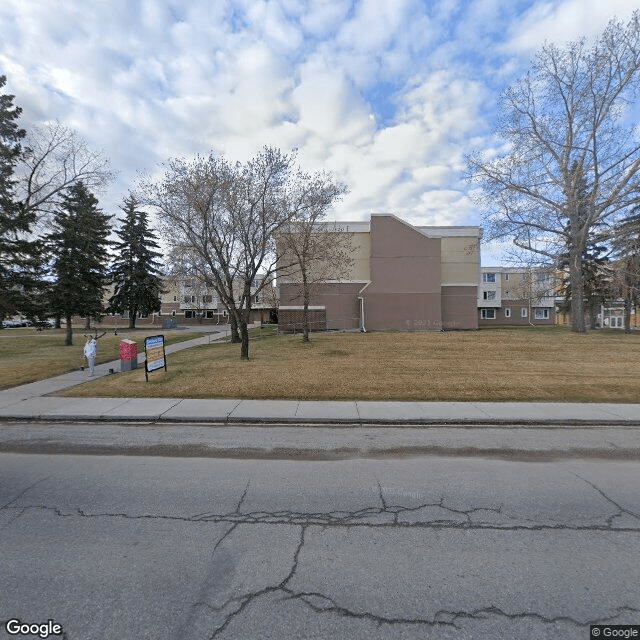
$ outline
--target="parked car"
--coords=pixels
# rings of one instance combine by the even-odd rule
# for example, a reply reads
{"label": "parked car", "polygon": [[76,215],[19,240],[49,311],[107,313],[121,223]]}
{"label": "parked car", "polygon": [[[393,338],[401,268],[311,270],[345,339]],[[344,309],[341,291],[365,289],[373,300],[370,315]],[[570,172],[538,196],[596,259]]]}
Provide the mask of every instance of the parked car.
{"label": "parked car", "polygon": [[7,328],[26,327],[33,326],[33,322],[27,319],[12,319],[8,320],[2,320],[2,327]]}

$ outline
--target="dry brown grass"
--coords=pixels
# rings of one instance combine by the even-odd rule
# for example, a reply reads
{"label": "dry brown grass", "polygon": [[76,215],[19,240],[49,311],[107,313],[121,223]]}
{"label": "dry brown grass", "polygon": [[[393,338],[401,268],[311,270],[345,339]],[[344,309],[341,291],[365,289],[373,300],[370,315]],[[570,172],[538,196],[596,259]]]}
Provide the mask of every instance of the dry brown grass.
{"label": "dry brown grass", "polygon": [[223,344],[201,347],[168,356],[168,371],[150,373],[147,384],[143,369],[73,388],[69,395],[140,397],[342,399],[451,401],[567,401],[640,402],[640,334],[625,335],[621,332],[601,331],[582,336],[570,333],[564,326],[540,329],[502,329],[473,332],[422,333],[318,334],[306,345],[298,337],[282,336],[252,342],[250,362],[240,362],[238,345]]}
{"label": "dry brown grass", "polygon": [[[64,347],[64,330],[46,330],[38,333],[35,329],[5,329],[0,332],[0,389],[35,381],[74,370],[87,365],[83,355],[83,349],[85,342],[82,329],[75,330],[73,347]],[[143,341],[145,336],[164,333],[168,344],[200,336],[202,334],[193,332],[159,330],[156,328],[151,330],[145,329],[131,331],[120,328],[118,335],[114,335],[112,330],[98,341],[98,363],[108,362],[119,358],[119,346],[122,339],[129,338],[137,342],[139,351],[143,348]]]}

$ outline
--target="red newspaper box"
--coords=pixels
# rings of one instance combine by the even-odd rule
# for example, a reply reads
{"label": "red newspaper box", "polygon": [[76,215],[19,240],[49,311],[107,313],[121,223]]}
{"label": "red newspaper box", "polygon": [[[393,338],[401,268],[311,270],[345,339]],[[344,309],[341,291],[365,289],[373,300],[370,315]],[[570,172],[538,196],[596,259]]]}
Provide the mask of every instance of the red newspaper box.
{"label": "red newspaper box", "polygon": [[128,371],[137,368],[137,344],[136,342],[126,339],[121,341],[119,352],[120,352],[121,371]]}

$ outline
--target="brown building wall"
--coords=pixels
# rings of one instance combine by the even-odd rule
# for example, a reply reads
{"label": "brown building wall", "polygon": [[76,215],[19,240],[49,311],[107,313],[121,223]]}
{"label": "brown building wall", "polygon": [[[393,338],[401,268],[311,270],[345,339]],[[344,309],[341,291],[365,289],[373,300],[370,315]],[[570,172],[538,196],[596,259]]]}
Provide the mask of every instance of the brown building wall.
{"label": "brown building wall", "polygon": [[366,330],[438,330],[442,328],[441,293],[441,265],[440,240],[428,238],[411,226],[392,216],[376,215],[371,217],[371,284],[363,291],[365,323]]}
{"label": "brown building wall", "polygon": [[[177,325],[190,327],[224,325],[229,324],[229,318],[221,313],[213,312],[213,318],[201,317],[186,318],[184,310],[180,310],[177,304],[176,309],[166,309],[164,304],[160,315],[156,314],[149,314],[147,318],[136,318],[136,328],[163,328],[164,323],[172,320]],[[129,319],[118,315],[114,316],[104,315],[100,322],[91,321],[91,328],[119,329],[129,327]],[[269,323],[270,319],[270,309],[251,309],[249,324],[258,322]],[[79,316],[74,316],[71,323],[75,326],[85,326],[86,319]],[[175,310],[175,317],[171,314]]]}
{"label": "brown building wall", "polygon": [[[327,283],[317,284],[312,287],[312,293],[309,306],[324,306],[326,310],[326,328],[335,330],[350,329],[357,329],[360,325],[360,307],[358,297],[360,290],[367,284],[363,282],[347,282],[343,283]],[[280,306],[302,306],[301,289],[299,285],[292,283],[288,283],[280,285]]]}
{"label": "brown building wall", "polygon": [[[300,333],[304,330],[303,309],[284,309],[280,308],[278,315],[278,331],[281,333]],[[322,331],[326,330],[326,313],[325,309],[309,309],[308,312],[310,331]]]}
{"label": "brown building wall", "polygon": [[445,330],[478,330],[477,300],[477,286],[442,286],[442,328]]}
{"label": "brown building wall", "polygon": [[[549,312],[549,319],[535,319],[535,307],[529,308],[529,301],[503,300],[501,308],[495,308],[495,319],[481,319],[481,309],[477,309],[478,325],[481,328],[493,327],[522,326],[548,326],[556,324],[556,319],[555,308],[549,308],[545,307]],[[505,313],[505,309],[510,309],[512,315],[508,318]],[[522,309],[527,309],[527,317],[522,317]]]}
{"label": "brown building wall", "polygon": [[441,297],[439,292],[429,294],[384,292],[369,294],[364,298],[364,309],[365,327],[367,331],[397,330],[402,331],[430,331],[442,329],[441,308]]}

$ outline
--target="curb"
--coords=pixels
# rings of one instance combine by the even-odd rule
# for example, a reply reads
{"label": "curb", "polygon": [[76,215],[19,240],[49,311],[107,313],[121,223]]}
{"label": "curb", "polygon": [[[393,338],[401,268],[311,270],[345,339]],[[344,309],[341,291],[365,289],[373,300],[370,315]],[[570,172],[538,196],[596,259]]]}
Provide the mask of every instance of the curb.
{"label": "curb", "polygon": [[546,429],[575,428],[640,427],[640,420],[634,419],[601,420],[591,419],[552,419],[462,418],[443,419],[439,418],[418,420],[412,419],[363,419],[266,417],[262,416],[246,417],[217,416],[213,417],[200,416],[196,417],[180,416],[165,417],[161,415],[116,415],[102,414],[93,416],[84,414],[43,414],[28,415],[0,415],[0,424],[7,422],[15,422],[26,423],[36,421],[53,422],[94,423],[187,424],[191,425],[232,426],[250,425],[255,426],[281,426],[301,425],[308,427],[394,427],[425,428],[456,427],[466,429],[499,428],[541,428]]}
{"label": "curb", "polygon": [[53,442],[12,442],[0,444],[0,453],[20,454],[69,455],[84,455],[226,459],[325,461],[336,461],[362,458],[375,459],[421,457],[456,457],[500,459],[510,461],[547,462],[563,459],[576,459],[635,461],[640,460],[640,448],[623,450],[596,448],[535,449],[462,447],[423,446],[397,447],[381,449],[366,449],[354,447],[344,447],[332,449],[275,447],[271,448],[247,447],[219,448],[203,445],[174,445],[158,444],[142,445],[104,444],[100,445],[92,444]]}

